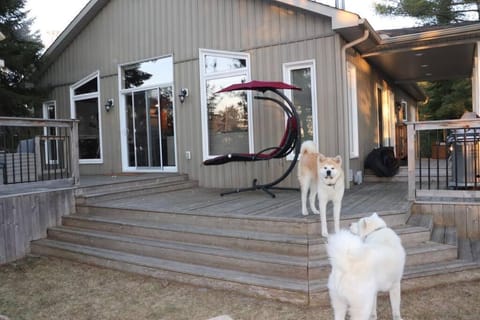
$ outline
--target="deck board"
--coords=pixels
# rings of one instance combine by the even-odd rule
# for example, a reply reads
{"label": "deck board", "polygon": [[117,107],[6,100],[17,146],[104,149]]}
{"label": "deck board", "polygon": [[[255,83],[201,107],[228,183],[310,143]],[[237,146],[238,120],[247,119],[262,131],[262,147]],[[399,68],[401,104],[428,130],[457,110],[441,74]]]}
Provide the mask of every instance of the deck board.
{"label": "deck board", "polygon": [[[243,192],[230,195],[219,196],[225,190],[198,187],[189,189],[120,199],[103,201],[101,205],[113,207],[154,211],[212,214],[227,214],[238,215],[292,218],[302,217],[301,211],[300,192],[284,190],[275,191],[276,197],[272,198],[261,191]],[[342,210],[342,215],[352,215],[365,214],[373,212],[390,212],[394,211],[403,212],[408,211],[409,203],[407,199],[407,183],[399,182],[393,182],[377,183],[365,183],[361,185],[356,185],[345,191]],[[332,215],[332,204],[330,203],[327,209],[327,214]],[[309,215],[308,218],[312,219],[319,216]]]}

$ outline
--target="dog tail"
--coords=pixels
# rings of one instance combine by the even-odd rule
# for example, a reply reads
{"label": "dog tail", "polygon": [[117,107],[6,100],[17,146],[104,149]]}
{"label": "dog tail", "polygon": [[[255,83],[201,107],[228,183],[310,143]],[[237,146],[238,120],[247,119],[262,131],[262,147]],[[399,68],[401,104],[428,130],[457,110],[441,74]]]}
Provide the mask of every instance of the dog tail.
{"label": "dog tail", "polygon": [[317,147],[313,141],[309,140],[302,142],[300,153],[301,155],[307,153],[311,154],[319,152],[317,150]]}
{"label": "dog tail", "polygon": [[344,229],[328,237],[327,253],[333,269],[337,269],[341,271],[351,270],[352,266],[357,264],[363,257],[365,250],[364,244],[360,237],[351,233],[350,231]]}

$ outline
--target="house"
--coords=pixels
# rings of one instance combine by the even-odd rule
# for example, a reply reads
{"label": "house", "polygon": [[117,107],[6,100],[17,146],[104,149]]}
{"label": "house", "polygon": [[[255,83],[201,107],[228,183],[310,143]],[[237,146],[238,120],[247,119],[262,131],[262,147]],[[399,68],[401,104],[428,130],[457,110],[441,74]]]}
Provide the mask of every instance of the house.
{"label": "house", "polygon": [[[277,177],[292,163],[290,158],[253,162],[233,162],[217,166],[204,166],[204,160],[230,152],[251,152],[278,145],[285,128],[285,114],[269,100],[253,100],[253,94],[240,92],[221,94],[217,92],[228,85],[250,80],[282,81],[300,87],[302,91],[284,90],[295,105],[301,117],[303,139],[314,139],[322,153],[343,156],[347,184],[361,180],[365,156],[378,146],[394,146],[398,159],[408,155],[408,200],[405,195],[407,184],[365,184],[351,190],[356,201],[345,201],[342,223],[348,225],[367,212],[380,212],[391,220],[387,224],[401,227],[408,240],[415,266],[406,273],[411,278],[477,267],[480,206],[467,202],[470,197],[480,197],[479,191],[471,190],[424,190],[433,175],[416,183],[417,140],[414,132],[439,128],[453,130],[480,127],[480,120],[434,123],[414,123],[417,103],[426,97],[416,84],[418,80],[472,77],[474,111],[479,112],[477,42],[480,37],[480,24],[425,29],[403,30],[403,34],[376,32],[365,19],[346,11],[308,0],[91,0],[43,56],[43,69],[39,70],[39,85],[51,88],[51,95],[44,105],[44,119],[0,119],[0,125],[40,126],[44,134],[34,136],[40,160],[47,173],[68,171],[69,186],[60,190],[36,192],[1,198],[5,218],[5,250],[0,246],[0,263],[21,257],[26,252],[70,257],[96,264],[152,275],[220,288],[228,288],[305,304],[317,303],[329,297],[325,286],[328,266],[316,216],[301,217],[298,193],[287,192],[277,200],[255,194],[225,199],[209,188],[189,188],[197,182],[191,180],[188,189],[159,196],[157,186],[147,188],[135,181],[137,173],[178,172],[178,175],[147,175],[137,180],[168,179],[158,189],[169,189],[172,179],[194,179],[203,187],[247,187],[255,177],[261,182]],[[456,196],[456,203],[414,202],[420,192]],[[299,186],[295,174],[290,174],[281,186]],[[84,181],[106,179],[97,185],[78,184],[78,170]],[[451,175],[442,178],[442,187],[449,187]],[[12,164],[17,152],[9,151]],[[63,165],[59,154],[70,161]]]}
{"label": "house", "polygon": [[[376,32],[366,20],[353,13],[308,0],[138,0],[91,0],[45,53],[38,85],[51,88],[51,98],[43,104],[46,118],[79,118],[80,174],[110,174],[140,172],[184,172],[204,187],[233,187],[249,185],[254,177],[264,182],[280,175],[291,159],[254,162],[234,162],[219,166],[203,166],[203,160],[230,152],[252,152],[277,145],[282,136],[285,119],[282,111],[242,93],[235,94],[233,103],[215,92],[228,85],[250,80],[283,81],[303,88],[300,92],[285,92],[299,109],[302,125],[302,139],[313,139],[323,154],[343,156],[348,183],[363,173],[365,155],[378,146],[393,146],[399,158],[406,158],[407,148],[404,120],[415,120],[416,104],[426,98],[415,82],[421,80],[460,76],[478,78],[476,39],[480,39],[479,24],[389,37]],[[282,183],[286,186],[298,186],[294,173]]]}

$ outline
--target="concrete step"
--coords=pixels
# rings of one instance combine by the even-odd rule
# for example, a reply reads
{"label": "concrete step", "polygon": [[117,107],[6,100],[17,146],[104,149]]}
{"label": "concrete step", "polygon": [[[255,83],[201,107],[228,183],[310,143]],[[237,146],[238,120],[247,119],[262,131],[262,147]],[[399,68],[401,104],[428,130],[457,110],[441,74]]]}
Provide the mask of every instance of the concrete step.
{"label": "concrete step", "polygon": [[308,273],[307,266],[308,258],[269,253],[240,250],[233,250],[219,246],[205,245],[164,240],[160,241],[145,238],[122,235],[112,233],[65,227],[49,228],[48,239],[52,240],[128,253],[199,265],[239,271],[262,275],[281,277],[292,279],[307,280]]}
{"label": "concrete step", "polygon": [[245,272],[232,271],[211,267],[202,266],[133,254],[86,246],[45,239],[32,242],[31,249],[34,254],[48,255],[115,269],[147,275],[164,279],[219,289],[234,290],[241,293],[277,299],[282,301],[300,304],[308,304],[308,281],[258,275]]}

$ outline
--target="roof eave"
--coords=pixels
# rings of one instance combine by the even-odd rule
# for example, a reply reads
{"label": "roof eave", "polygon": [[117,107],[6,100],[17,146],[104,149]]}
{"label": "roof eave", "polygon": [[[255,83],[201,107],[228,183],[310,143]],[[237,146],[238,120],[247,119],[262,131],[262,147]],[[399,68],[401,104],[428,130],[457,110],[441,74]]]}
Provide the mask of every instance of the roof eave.
{"label": "roof eave", "polygon": [[294,7],[329,17],[331,17],[332,21],[332,27],[334,30],[344,28],[356,26],[360,24],[361,18],[356,14],[351,12],[308,0],[274,0],[275,2]]}

